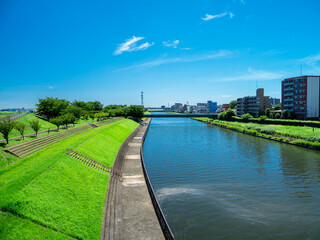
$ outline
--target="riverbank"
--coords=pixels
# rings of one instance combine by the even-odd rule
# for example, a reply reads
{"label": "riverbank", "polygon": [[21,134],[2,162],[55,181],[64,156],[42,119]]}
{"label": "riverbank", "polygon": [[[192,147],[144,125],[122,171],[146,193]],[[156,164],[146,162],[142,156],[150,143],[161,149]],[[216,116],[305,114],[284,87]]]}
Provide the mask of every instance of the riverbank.
{"label": "riverbank", "polygon": [[67,147],[107,167],[111,167],[120,147],[125,140],[139,125],[135,121],[124,119],[113,123],[93,128],[48,147],[9,165],[0,170],[0,239],[98,239],[100,235],[104,203],[110,174],[83,163],[67,155]]}
{"label": "riverbank", "polygon": [[235,131],[275,141],[304,147],[317,150],[320,150],[320,129],[311,127],[274,125],[270,124],[269,125],[265,124],[251,123],[231,122],[227,121],[213,120],[209,118],[192,118],[196,120],[203,122]]}
{"label": "riverbank", "polygon": [[114,166],[123,173],[121,179],[112,174],[109,184],[109,189],[105,204],[103,224],[102,223],[101,239],[165,239],[158,220],[159,214],[155,205],[154,207],[153,191],[150,187],[149,179],[145,170],[141,151],[146,133],[149,126],[150,119],[146,119],[146,124],[140,126],[129,136],[120,149],[115,161]]}

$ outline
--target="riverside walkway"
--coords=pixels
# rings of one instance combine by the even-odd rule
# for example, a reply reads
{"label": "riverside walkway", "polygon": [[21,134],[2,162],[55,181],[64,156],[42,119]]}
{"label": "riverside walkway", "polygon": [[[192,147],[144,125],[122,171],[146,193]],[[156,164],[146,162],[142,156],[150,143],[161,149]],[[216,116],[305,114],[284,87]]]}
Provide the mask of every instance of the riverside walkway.
{"label": "riverside walkway", "polygon": [[149,180],[145,178],[144,167],[141,150],[150,119],[146,119],[147,124],[139,126],[126,140],[119,151],[113,167],[122,171],[122,175],[121,179],[112,173],[109,181],[108,192],[105,205],[103,222],[102,224],[101,239],[105,240],[118,239],[124,240],[131,239],[165,239],[162,228],[159,223],[157,215],[155,211],[154,202],[151,198],[149,192],[150,191]]}

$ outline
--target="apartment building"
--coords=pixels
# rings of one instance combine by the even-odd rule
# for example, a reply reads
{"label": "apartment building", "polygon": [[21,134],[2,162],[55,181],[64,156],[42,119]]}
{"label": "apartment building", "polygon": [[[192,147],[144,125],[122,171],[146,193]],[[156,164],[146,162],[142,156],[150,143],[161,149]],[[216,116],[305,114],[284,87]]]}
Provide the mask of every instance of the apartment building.
{"label": "apartment building", "polygon": [[280,98],[276,98],[270,97],[270,103],[272,106],[272,107],[276,105],[280,104]]}
{"label": "apartment building", "polygon": [[256,90],[256,96],[246,96],[242,98],[238,98],[237,101],[237,116],[241,116],[242,114],[249,113],[255,117],[258,117],[260,113],[264,113],[265,109],[271,107],[269,96],[264,96],[264,88],[260,88]]}
{"label": "apartment building", "polygon": [[287,78],[282,81],[282,109],[295,113],[294,114],[297,119],[319,119],[320,115],[319,114],[320,100],[319,102],[320,84],[320,76],[298,76],[300,77]]}
{"label": "apartment building", "polygon": [[210,100],[208,100],[207,103],[207,112],[210,113],[215,113],[217,110],[217,102],[214,102]]}

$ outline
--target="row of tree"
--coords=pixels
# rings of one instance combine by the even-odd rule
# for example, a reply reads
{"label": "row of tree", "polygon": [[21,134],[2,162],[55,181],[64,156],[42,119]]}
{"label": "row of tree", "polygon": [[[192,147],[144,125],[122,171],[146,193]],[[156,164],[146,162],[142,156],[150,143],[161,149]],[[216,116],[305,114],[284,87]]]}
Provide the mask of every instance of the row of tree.
{"label": "row of tree", "polygon": [[109,105],[104,107],[102,103],[98,101],[91,101],[87,102],[74,100],[76,101],[71,102],[67,100],[56,98],[48,97],[43,99],[39,99],[39,103],[36,104],[37,108],[36,113],[48,119],[56,119],[53,121],[57,122],[57,118],[64,116],[68,114],[72,114],[77,120],[82,117],[85,119],[91,118],[92,119],[102,119],[108,117],[113,117],[118,116],[138,118],[142,118],[144,114],[142,107],[137,105],[126,106],[120,105]]}
{"label": "row of tree", "polygon": [[[8,145],[9,139],[9,135],[13,129],[16,129],[20,134],[23,139],[24,139],[25,131],[27,126],[25,123],[18,121],[11,121],[10,118],[6,118],[0,121],[0,130]],[[35,119],[31,121],[30,121],[29,125],[35,131],[36,137],[41,127],[39,120]]]}

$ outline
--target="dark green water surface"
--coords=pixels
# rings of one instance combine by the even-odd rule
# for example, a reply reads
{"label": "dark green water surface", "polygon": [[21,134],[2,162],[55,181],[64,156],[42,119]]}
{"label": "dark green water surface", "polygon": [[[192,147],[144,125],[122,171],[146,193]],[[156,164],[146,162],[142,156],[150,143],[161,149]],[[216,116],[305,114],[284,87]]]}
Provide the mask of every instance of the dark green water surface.
{"label": "dark green water surface", "polygon": [[208,125],[186,118],[153,118],[145,142],[143,151],[147,171],[159,202],[176,239],[291,239],[320,239],[320,152],[270,141]]}

